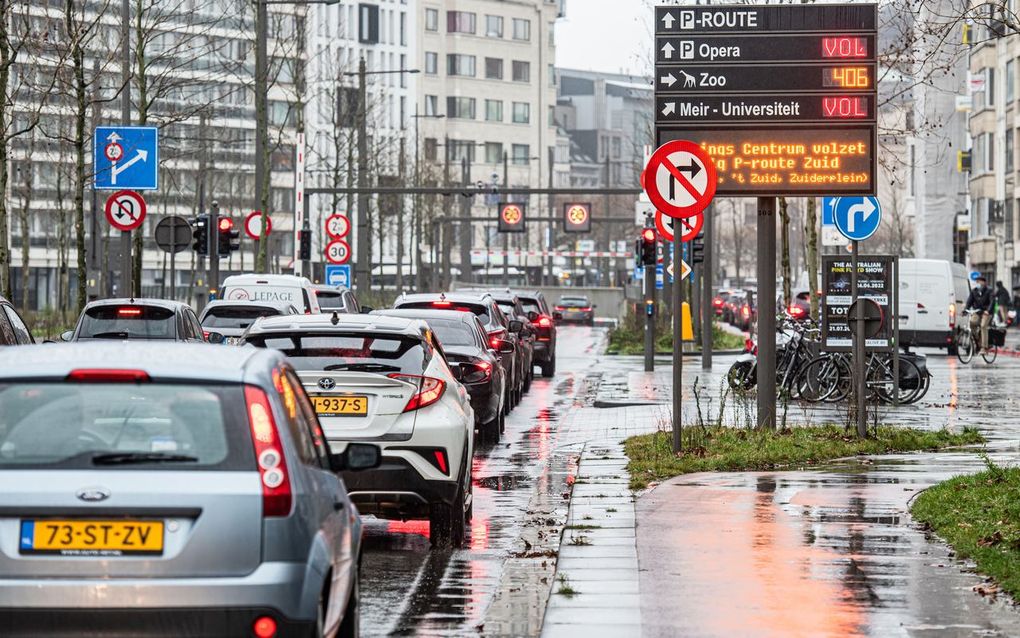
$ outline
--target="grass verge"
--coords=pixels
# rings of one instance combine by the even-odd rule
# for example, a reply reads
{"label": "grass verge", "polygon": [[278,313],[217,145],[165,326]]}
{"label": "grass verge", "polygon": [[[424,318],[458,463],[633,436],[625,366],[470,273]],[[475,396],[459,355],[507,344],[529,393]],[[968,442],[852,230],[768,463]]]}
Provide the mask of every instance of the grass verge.
{"label": "grass verge", "polygon": [[659,481],[687,473],[707,471],[760,471],[811,465],[838,458],[866,454],[878,454],[903,451],[932,450],[984,442],[984,438],[975,430],[967,428],[960,432],[922,430],[913,428],[881,426],[869,438],[859,439],[838,425],[808,426],[778,431],[764,431],[722,427],[686,428],[685,438],[696,439],[696,444],[688,445],[680,456],[672,454],[672,433],[663,431],[629,438],[625,442],[631,489],[642,489],[652,481]]}
{"label": "grass verge", "polygon": [[959,557],[974,560],[979,571],[991,577],[1001,589],[1016,599],[1020,598],[1020,468],[1002,468],[986,460],[989,470],[973,475],[957,477],[938,484],[922,492],[915,500],[911,510],[913,517],[949,543]]}
{"label": "grass verge", "polygon": [[[644,331],[643,326],[635,328],[628,323],[610,332],[607,347],[607,354],[630,355],[641,355],[644,351]],[[744,347],[744,338],[725,330],[713,321],[713,350],[729,350],[740,349]],[[671,327],[667,326],[661,329],[657,325],[656,346],[656,352],[672,352],[673,346]],[[696,339],[695,343],[700,345],[700,340]]]}

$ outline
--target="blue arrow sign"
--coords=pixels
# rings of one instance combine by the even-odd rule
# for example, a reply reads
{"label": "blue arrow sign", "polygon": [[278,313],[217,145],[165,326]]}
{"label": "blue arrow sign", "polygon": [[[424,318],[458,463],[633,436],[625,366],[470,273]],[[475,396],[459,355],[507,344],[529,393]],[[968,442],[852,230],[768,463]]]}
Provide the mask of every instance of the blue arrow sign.
{"label": "blue arrow sign", "polygon": [[94,129],[94,190],[156,190],[158,186],[158,128],[149,126],[105,126]]}
{"label": "blue arrow sign", "polygon": [[351,276],[351,268],[349,264],[342,265],[328,264],[325,267],[325,274],[326,284],[330,286],[337,286],[350,288]]}
{"label": "blue arrow sign", "polygon": [[837,198],[831,208],[834,223],[841,234],[850,240],[863,241],[872,236],[877,230],[881,221],[881,207],[877,198],[868,196],[852,196]]}
{"label": "blue arrow sign", "polygon": [[833,210],[835,202],[840,198],[834,197],[823,197],[822,202],[822,226],[836,226],[833,217]]}

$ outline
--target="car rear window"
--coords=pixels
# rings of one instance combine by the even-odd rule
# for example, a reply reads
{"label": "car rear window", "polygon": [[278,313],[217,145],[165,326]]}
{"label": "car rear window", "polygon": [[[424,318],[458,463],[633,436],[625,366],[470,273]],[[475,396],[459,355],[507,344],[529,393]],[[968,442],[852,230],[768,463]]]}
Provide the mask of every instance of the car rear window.
{"label": "car rear window", "polygon": [[332,310],[342,311],[346,309],[342,293],[337,291],[329,291],[317,290],[316,295],[321,311],[334,311]]}
{"label": "car rear window", "polygon": [[121,339],[174,339],[177,333],[175,314],[172,309],[157,306],[137,305],[104,305],[87,309],[83,316],[77,338],[82,339],[102,338]]}
{"label": "car rear window", "polygon": [[278,309],[270,307],[248,306],[226,306],[210,309],[202,321],[203,328],[246,328],[257,319],[261,317],[277,316],[281,314]]}
{"label": "car rear window", "polygon": [[325,334],[289,334],[249,335],[246,342],[255,346],[280,350],[288,357],[295,368],[301,370],[341,371],[345,370],[387,373],[422,374],[427,365],[427,351],[421,339],[416,337],[389,333],[342,332]]}
{"label": "car rear window", "polygon": [[[0,469],[165,469],[237,470],[254,468],[254,453],[246,418],[244,395],[240,386],[226,385],[36,382],[0,383]],[[140,455],[164,456],[163,460],[145,460]],[[174,461],[164,457],[178,456],[189,457]]]}
{"label": "car rear window", "polygon": [[537,301],[529,299],[524,298],[520,298],[521,305],[526,313],[532,311],[537,313],[542,314],[541,309]]}
{"label": "car rear window", "polygon": [[587,298],[579,297],[564,297],[559,300],[558,305],[571,308],[578,308],[587,307],[591,304]]}
{"label": "car rear window", "polygon": [[444,319],[427,319],[428,324],[439,338],[440,343],[446,346],[476,346],[477,342],[476,337],[471,328],[463,322]]}

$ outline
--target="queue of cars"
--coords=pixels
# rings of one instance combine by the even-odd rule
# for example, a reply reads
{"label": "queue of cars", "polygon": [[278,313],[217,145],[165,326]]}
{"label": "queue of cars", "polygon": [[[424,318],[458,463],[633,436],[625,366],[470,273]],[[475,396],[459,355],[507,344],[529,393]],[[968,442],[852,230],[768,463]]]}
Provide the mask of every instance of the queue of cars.
{"label": "queue of cars", "polygon": [[[472,465],[476,438],[498,442],[508,413],[530,387],[537,367],[545,377],[555,373],[556,324],[541,293],[509,290],[403,295],[389,309],[372,311],[345,289],[321,290],[302,277],[245,275],[224,280],[221,296],[197,314],[184,303],[151,299],[113,299],[89,303],[61,345],[37,345],[11,305],[0,298],[0,345],[25,345],[0,349],[0,475],[13,487],[0,497],[0,529],[15,530],[9,544],[0,538],[0,563],[7,577],[0,585],[0,617],[7,635],[33,635],[71,626],[87,634],[121,631],[129,624],[138,635],[357,635],[361,513],[385,519],[427,519],[434,546],[461,546],[473,511]],[[102,582],[103,597],[89,594]]]}

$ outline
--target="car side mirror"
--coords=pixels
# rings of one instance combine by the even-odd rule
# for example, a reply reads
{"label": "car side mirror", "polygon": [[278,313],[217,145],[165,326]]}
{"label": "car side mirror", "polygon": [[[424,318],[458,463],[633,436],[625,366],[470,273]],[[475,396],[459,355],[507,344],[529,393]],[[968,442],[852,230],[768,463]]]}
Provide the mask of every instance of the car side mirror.
{"label": "car side mirror", "polygon": [[206,338],[206,341],[211,344],[217,345],[221,345],[226,341],[225,337],[222,333],[216,332],[209,332]]}
{"label": "car side mirror", "polygon": [[509,330],[515,333],[520,332],[523,328],[523,323],[519,320],[510,320],[509,325]]}
{"label": "car side mirror", "polygon": [[528,311],[527,316],[528,320],[532,322],[536,322],[539,318],[539,314],[535,311]]}
{"label": "car side mirror", "polygon": [[377,445],[361,443],[349,443],[347,447],[343,452],[330,454],[330,468],[333,472],[350,471],[359,471],[377,468],[381,463],[381,450]]}
{"label": "car side mirror", "polygon": [[61,333],[60,338],[63,341],[68,342],[72,340],[74,332],[73,330],[68,330]]}
{"label": "car side mirror", "polygon": [[505,340],[501,340],[497,348],[497,351],[502,354],[510,354],[515,352],[515,347],[513,343],[509,341]]}
{"label": "car side mirror", "polygon": [[363,314],[368,314],[374,311],[374,307],[366,306],[362,305],[360,308],[360,313]]}
{"label": "car side mirror", "polygon": [[562,320],[562,313],[558,312],[553,312],[553,317],[554,321],[558,321]]}

